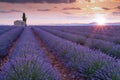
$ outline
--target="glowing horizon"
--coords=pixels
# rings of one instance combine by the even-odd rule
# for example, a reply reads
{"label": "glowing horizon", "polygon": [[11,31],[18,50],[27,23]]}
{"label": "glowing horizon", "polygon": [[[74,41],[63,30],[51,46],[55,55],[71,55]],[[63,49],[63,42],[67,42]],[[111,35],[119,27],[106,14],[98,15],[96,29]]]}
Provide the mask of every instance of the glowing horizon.
{"label": "glowing horizon", "polygon": [[[104,21],[100,24],[105,23],[113,23],[120,22],[120,5],[119,7],[120,1],[118,0],[119,1],[113,0],[91,0],[90,2],[86,0],[76,0],[76,2],[72,3],[38,3],[30,3],[28,2],[23,4],[19,3],[12,3],[4,2],[0,2],[0,25],[4,24],[8,24],[12,25],[15,20],[21,20],[22,14],[24,11],[26,14],[28,19],[27,23],[30,25],[50,24],[64,24],[81,23],[90,23],[95,22],[99,23],[99,19],[100,20]],[[96,19],[95,15],[96,15],[99,14],[105,16],[104,18],[98,18]],[[109,6],[105,5],[108,4],[109,4]],[[93,21],[96,20],[97,20],[98,21]]]}

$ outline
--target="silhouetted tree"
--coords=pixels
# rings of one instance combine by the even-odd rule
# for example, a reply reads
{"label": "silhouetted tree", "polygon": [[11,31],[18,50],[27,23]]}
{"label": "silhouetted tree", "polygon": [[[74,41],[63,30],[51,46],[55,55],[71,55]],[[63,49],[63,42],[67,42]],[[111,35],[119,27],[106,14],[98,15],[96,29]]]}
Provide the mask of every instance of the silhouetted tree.
{"label": "silhouetted tree", "polygon": [[26,23],[27,19],[26,14],[24,12],[22,18],[25,23]]}

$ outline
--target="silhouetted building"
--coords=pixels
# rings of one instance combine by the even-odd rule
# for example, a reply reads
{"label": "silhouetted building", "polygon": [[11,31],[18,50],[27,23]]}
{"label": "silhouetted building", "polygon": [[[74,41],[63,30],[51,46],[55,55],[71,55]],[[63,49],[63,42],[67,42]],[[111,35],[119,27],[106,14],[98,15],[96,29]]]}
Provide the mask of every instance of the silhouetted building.
{"label": "silhouetted building", "polygon": [[25,26],[23,27],[27,26],[26,22],[27,24],[27,18],[25,13],[23,13],[22,18],[22,20],[18,20],[14,21],[14,25],[17,26]]}
{"label": "silhouetted building", "polygon": [[22,27],[26,26],[26,23],[24,21],[20,20],[16,20],[15,22],[14,20],[14,25],[17,26],[22,26]]}

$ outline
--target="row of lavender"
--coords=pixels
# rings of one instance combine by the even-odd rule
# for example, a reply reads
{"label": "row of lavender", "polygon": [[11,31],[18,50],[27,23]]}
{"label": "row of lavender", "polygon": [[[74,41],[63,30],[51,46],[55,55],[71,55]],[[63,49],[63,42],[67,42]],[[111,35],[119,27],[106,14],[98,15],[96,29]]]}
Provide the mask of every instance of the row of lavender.
{"label": "row of lavender", "polygon": [[9,58],[10,58],[8,62],[4,65],[1,73],[0,74],[0,80],[59,80],[59,73],[53,69],[49,61],[49,60],[44,53],[42,49],[41,50],[32,32],[29,28],[25,28],[23,33],[21,35],[14,50],[10,56]]}
{"label": "row of lavender", "polygon": [[[101,33],[97,33],[96,31],[99,30],[99,28],[96,29],[96,27],[93,27],[93,28],[92,27],[88,27],[89,31],[88,30],[86,30],[86,27],[85,30],[83,30],[84,29],[84,27],[78,27],[76,28],[76,27],[70,27],[70,28],[69,27],[50,27],[51,29],[56,29],[62,31],[62,32],[68,32],[69,33],[80,35],[86,37],[86,38],[95,38],[96,39],[106,40],[107,41],[113,42],[117,44],[120,44],[120,38],[119,35],[118,35],[120,32],[119,33],[115,31],[116,30],[116,27],[110,29],[113,30],[112,32],[109,32],[107,29],[109,29],[109,27],[107,29],[105,29],[104,28],[102,29],[100,28]],[[120,30],[120,27],[119,28],[117,28],[118,31]],[[103,31],[107,33],[102,34]],[[107,34],[111,34],[111,35],[107,35]],[[89,28],[91,28],[90,30]],[[93,28],[95,28],[94,30]],[[92,28],[93,30],[91,30]],[[92,31],[91,33],[90,31]],[[49,28],[49,27],[48,27]],[[82,29],[83,28],[83,29]],[[96,29],[96,30],[95,30]],[[114,30],[115,29],[115,30]],[[83,31],[82,31],[83,30]],[[85,30],[86,30],[86,31]],[[114,31],[114,32],[113,32]]]}
{"label": "row of lavender", "polygon": [[59,31],[57,30],[50,29],[45,27],[46,28],[42,27],[44,28],[40,28],[47,31],[55,35],[65,39],[69,40],[78,44],[86,46],[90,48],[91,49],[99,50],[111,56],[118,58],[120,58],[120,45],[117,45],[113,43],[106,41],[97,39],[87,38],[83,36],[73,34]]}
{"label": "row of lavender", "polygon": [[1,59],[8,55],[8,50],[12,45],[14,41],[18,38],[20,34],[23,30],[22,26],[21,28],[17,28],[10,30],[9,31],[4,33],[5,34],[0,35],[0,59]]}
{"label": "row of lavender", "polygon": [[[100,34],[93,33],[83,32],[78,31],[78,32],[70,30],[63,30],[63,32],[66,32],[79,35],[85,36],[87,38],[92,38],[99,39],[107,41],[112,42],[116,44],[120,44],[120,38],[118,34],[120,33],[117,33],[116,36],[110,36],[103,34],[98,33]],[[115,31],[114,33],[116,33]]]}
{"label": "row of lavender", "polygon": [[[85,33],[91,33],[92,34],[93,33],[93,34],[96,33],[97,34],[107,35],[107,36],[118,36],[118,33],[120,33],[120,31],[119,30],[120,28],[119,26],[112,26],[111,28],[110,26],[61,26],[61,27],[54,27],[54,28],[56,28],[56,29],[65,29],[66,30],[68,29],[68,30],[76,31],[76,32],[85,32]],[[53,28],[53,27],[52,28]]]}
{"label": "row of lavender", "polygon": [[33,29],[39,36],[43,41],[50,49],[50,50],[54,52],[54,56],[55,54],[67,68],[73,72],[75,73],[73,73],[78,79],[82,76],[89,80],[120,80],[120,73],[119,75],[120,71],[120,63],[118,59],[118,61],[113,58],[110,57],[98,51],[93,51],[86,47],[81,46],[61,38],[60,38],[45,31],[40,29],[41,28],[36,28],[34,27]]}
{"label": "row of lavender", "polygon": [[10,30],[16,28],[14,27],[4,26],[0,26],[0,35]]}

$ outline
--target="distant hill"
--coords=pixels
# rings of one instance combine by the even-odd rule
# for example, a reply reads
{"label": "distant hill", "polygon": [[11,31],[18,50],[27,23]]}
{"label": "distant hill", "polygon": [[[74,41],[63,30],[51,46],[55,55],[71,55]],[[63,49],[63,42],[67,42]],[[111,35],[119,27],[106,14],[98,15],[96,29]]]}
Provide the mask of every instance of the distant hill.
{"label": "distant hill", "polygon": [[[98,24],[96,22],[92,22],[90,23],[86,24],[88,23],[77,23],[65,24],[57,24],[54,26],[93,26]],[[120,25],[120,23],[107,23],[104,25]]]}
{"label": "distant hill", "polygon": [[[105,23],[105,25],[120,25],[120,22],[116,23]],[[92,22],[90,23],[89,24],[97,25],[97,23],[95,22]]]}
{"label": "distant hill", "polygon": [[106,23],[109,25],[120,25],[120,22],[116,23]]}

